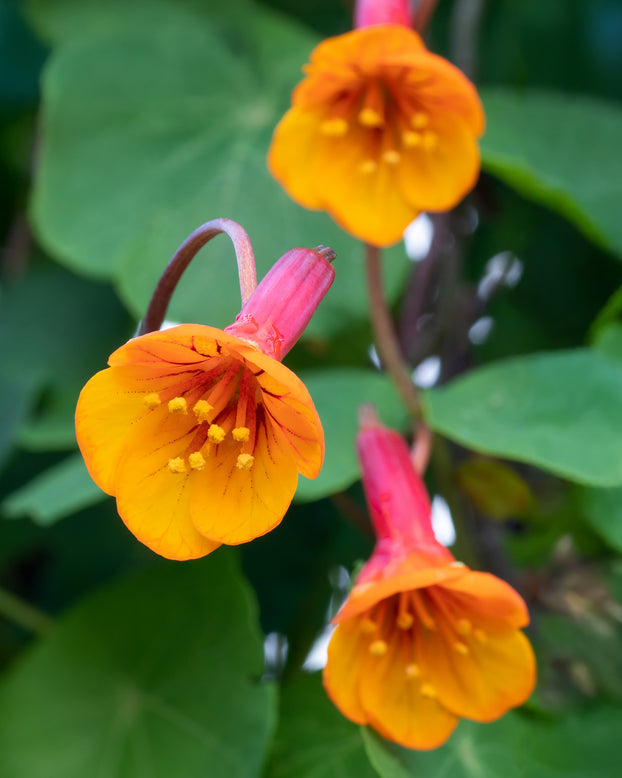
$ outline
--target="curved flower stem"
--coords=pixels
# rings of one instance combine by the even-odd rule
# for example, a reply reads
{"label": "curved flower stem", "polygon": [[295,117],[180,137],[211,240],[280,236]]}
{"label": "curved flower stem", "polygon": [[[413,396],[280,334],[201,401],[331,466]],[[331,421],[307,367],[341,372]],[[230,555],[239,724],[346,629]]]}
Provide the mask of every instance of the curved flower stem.
{"label": "curved flower stem", "polygon": [[141,335],[161,328],[170,299],[183,273],[199,250],[216,235],[226,233],[233,242],[237,259],[242,305],[249,299],[257,286],[255,262],[252,246],[245,230],[238,223],[226,218],[217,218],[207,222],[194,231],[179,247],[168,264],[155,289],[145,316],[136,334]]}
{"label": "curved flower stem", "polygon": [[436,7],[438,0],[419,0],[413,15],[413,29],[423,35],[432,16]]}
{"label": "curved flower stem", "polygon": [[0,613],[10,621],[20,626],[25,630],[32,633],[40,635],[46,633],[53,624],[53,620],[46,614],[4,589],[0,587]]}
{"label": "curved flower stem", "polygon": [[422,414],[421,404],[418,392],[410,377],[410,371],[402,356],[399,344],[385,297],[383,287],[380,248],[366,244],[366,269],[368,293],[372,326],[376,345],[381,363],[389,375],[408,410],[416,421],[420,421]]}

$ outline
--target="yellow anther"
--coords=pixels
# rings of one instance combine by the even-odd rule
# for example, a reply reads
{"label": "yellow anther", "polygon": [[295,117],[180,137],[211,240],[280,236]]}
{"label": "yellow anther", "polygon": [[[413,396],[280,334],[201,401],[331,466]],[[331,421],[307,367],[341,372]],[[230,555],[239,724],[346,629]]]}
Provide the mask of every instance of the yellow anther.
{"label": "yellow anther", "polygon": [[348,124],[345,119],[336,117],[337,118],[330,118],[323,121],[320,126],[321,133],[330,137],[342,137],[348,132]]}
{"label": "yellow anther", "polygon": [[190,467],[195,470],[202,470],[207,462],[201,453],[202,452],[197,451],[189,454],[188,460]]}
{"label": "yellow anther", "polygon": [[169,459],[168,464],[168,468],[172,473],[181,474],[187,472],[186,465],[184,461],[181,457],[177,457]]}
{"label": "yellow anther", "polygon": [[402,133],[402,140],[405,147],[410,148],[414,148],[421,145],[423,141],[423,137],[421,133],[410,130],[407,130]]}
{"label": "yellow anther", "polygon": [[207,420],[209,415],[213,409],[213,406],[205,400],[200,400],[193,406],[193,410],[196,416],[199,423],[201,423]]}
{"label": "yellow anther", "polygon": [[153,409],[157,407],[161,404],[161,399],[157,393],[150,393],[143,398],[143,402],[145,406],[149,409]]}
{"label": "yellow anther", "polygon": [[254,462],[254,456],[247,454],[239,454],[236,461],[236,467],[241,470],[250,470]]}
{"label": "yellow anther", "polygon": [[465,656],[469,654],[469,650],[468,646],[464,643],[459,641],[456,641],[453,646],[454,650],[460,655]]}
{"label": "yellow anther", "polygon": [[379,639],[372,642],[369,646],[369,650],[372,655],[377,656],[382,656],[387,653],[388,648],[387,643],[383,640]]}
{"label": "yellow anther", "polygon": [[232,430],[232,434],[233,438],[236,442],[248,442],[250,438],[250,432],[249,428],[245,427],[237,427]]}
{"label": "yellow anther", "polygon": [[400,160],[401,155],[397,150],[391,149],[386,149],[382,154],[382,158],[385,163],[392,165],[396,165]]}
{"label": "yellow anther", "polygon": [[377,162],[372,159],[366,159],[361,162],[358,167],[359,172],[368,175],[374,172],[377,168]]}
{"label": "yellow anther", "polygon": [[377,630],[377,625],[372,619],[368,617],[364,617],[361,622],[361,629],[364,633],[368,634],[372,634]]}
{"label": "yellow anther", "polygon": [[471,622],[465,618],[460,618],[456,624],[456,631],[461,635],[466,636],[470,634],[472,629]]}
{"label": "yellow anther", "polygon": [[426,683],[421,686],[420,690],[420,694],[426,698],[433,699],[437,697],[437,693],[435,687],[428,683]]}
{"label": "yellow anther", "polygon": [[384,124],[384,120],[381,114],[372,108],[366,107],[361,110],[358,115],[359,123],[366,127],[375,128],[380,127]]}
{"label": "yellow anther", "polygon": [[407,630],[411,628],[414,622],[414,617],[409,612],[405,612],[398,615],[396,622],[398,627],[403,630]]}
{"label": "yellow anther", "polygon": [[226,434],[222,427],[216,424],[211,424],[208,430],[208,437],[209,441],[215,444],[219,444],[223,442],[226,436]]}
{"label": "yellow anther", "polygon": [[438,146],[438,138],[437,134],[432,131],[426,131],[423,135],[423,146],[425,150],[430,151],[434,149]]}
{"label": "yellow anther", "polygon": [[422,129],[428,126],[430,120],[428,114],[422,111],[416,111],[411,118],[411,124],[413,128],[418,129]]}
{"label": "yellow anther", "polygon": [[187,413],[187,403],[184,397],[175,397],[168,402],[168,409],[170,413],[185,414]]}
{"label": "yellow anther", "polygon": [[486,644],[488,640],[487,634],[483,630],[478,628],[474,630],[473,634],[477,641],[482,644]]}
{"label": "yellow anther", "polygon": [[409,663],[405,668],[405,672],[408,679],[414,679],[419,677],[421,672],[419,666],[415,663]]}

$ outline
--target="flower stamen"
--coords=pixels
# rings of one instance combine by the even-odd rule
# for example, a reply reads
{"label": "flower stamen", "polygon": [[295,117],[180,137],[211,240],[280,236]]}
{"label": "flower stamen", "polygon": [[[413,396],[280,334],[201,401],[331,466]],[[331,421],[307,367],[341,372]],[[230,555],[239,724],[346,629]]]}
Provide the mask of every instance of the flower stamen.
{"label": "flower stamen", "polygon": [[204,457],[200,451],[195,451],[189,455],[188,460],[190,467],[195,470],[201,470],[205,467],[206,461]]}
{"label": "flower stamen", "polygon": [[369,646],[369,650],[372,655],[379,657],[385,655],[388,649],[387,643],[384,640],[380,639],[372,642]]}
{"label": "flower stamen", "polygon": [[415,148],[422,145],[423,141],[423,137],[421,133],[415,131],[407,130],[402,133],[402,139],[403,145],[407,148]]}
{"label": "flower stamen", "polygon": [[416,111],[411,118],[411,124],[414,129],[422,129],[428,126],[430,121],[429,115],[422,111]]}
{"label": "flower stamen", "polygon": [[407,679],[412,680],[416,679],[416,678],[420,677],[421,673],[420,667],[415,663],[408,663],[405,668],[405,672]]}
{"label": "flower stamen", "polygon": [[143,402],[146,407],[151,410],[161,405],[161,400],[158,394],[154,392],[147,395],[143,398]]}
{"label": "flower stamen", "polygon": [[398,150],[392,149],[386,149],[382,154],[382,158],[384,162],[391,165],[395,165],[399,163],[401,156]]}
{"label": "flower stamen", "polygon": [[361,162],[358,167],[359,172],[367,175],[372,174],[376,170],[378,166],[376,161],[370,158],[371,159],[366,159]]}
{"label": "flower stamen", "polygon": [[205,400],[200,400],[192,407],[198,422],[200,423],[205,422],[209,418],[209,414],[215,409],[210,403]]}
{"label": "flower stamen", "polygon": [[325,119],[320,126],[321,133],[326,136],[339,138],[345,136],[349,127],[348,123],[345,119],[338,117]]}
{"label": "flower stamen", "polygon": [[473,634],[476,640],[481,644],[485,644],[488,642],[488,638],[486,632],[479,628],[474,630]]}
{"label": "flower stamen", "polygon": [[168,463],[168,467],[171,472],[177,474],[182,474],[187,472],[186,465],[184,461],[181,457],[177,457],[169,459]]}
{"label": "flower stamen", "polygon": [[170,413],[175,414],[187,414],[187,400],[183,397],[179,396],[172,399],[168,402],[168,409]]}
{"label": "flower stamen", "polygon": [[358,113],[358,120],[361,125],[370,128],[377,128],[383,126],[384,120],[380,113],[372,108],[365,107]]}
{"label": "flower stamen", "polygon": [[254,458],[251,454],[242,453],[238,455],[236,462],[236,467],[241,470],[250,470],[254,462]]}
{"label": "flower stamen", "polygon": [[459,654],[463,656],[467,656],[470,652],[468,646],[464,643],[460,641],[456,641],[453,645],[454,650]]}
{"label": "flower stamen", "polygon": [[385,97],[380,87],[379,81],[373,81],[368,84],[363,101],[362,106],[358,114],[358,120],[361,125],[367,128],[373,129],[382,127],[385,123]]}
{"label": "flower stamen", "polygon": [[209,428],[207,434],[209,441],[215,444],[219,444],[223,442],[226,436],[225,430],[220,426],[216,424],[211,424]]}
{"label": "flower stamen", "polygon": [[408,595],[402,591],[399,596],[398,613],[396,621],[398,628],[402,630],[407,630],[411,628],[414,622],[414,617],[408,610]]}
{"label": "flower stamen", "polygon": [[438,628],[435,620],[430,613],[426,604],[421,594],[417,590],[410,592],[410,599],[418,618],[425,627],[430,630],[435,630]]}

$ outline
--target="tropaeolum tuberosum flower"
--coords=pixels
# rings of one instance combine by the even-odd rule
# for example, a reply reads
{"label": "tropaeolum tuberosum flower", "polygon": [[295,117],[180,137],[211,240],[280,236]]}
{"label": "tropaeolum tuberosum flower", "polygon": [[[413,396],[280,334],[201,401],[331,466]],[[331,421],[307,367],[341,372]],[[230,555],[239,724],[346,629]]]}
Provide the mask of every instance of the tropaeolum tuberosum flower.
{"label": "tropaeolum tuberosum flower", "polygon": [[[111,354],[108,368],[95,375],[82,390],[76,410],[77,439],[91,477],[106,492],[116,497],[118,512],[130,531],[153,551],[172,559],[189,559],[206,555],[221,544],[240,544],[268,532],[281,521],[293,497],[299,473],[309,478],[316,478],[323,463],[324,439],[321,424],[310,396],[301,380],[280,361],[293,346],[334,279],[333,252],[322,247],[317,250],[295,248],[281,257],[254,291],[254,266],[245,265],[247,299],[234,323],[223,330],[198,324],[186,324],[137,336]],[[226,230],[240,244],[246,233],[229,220],[213,220],[184,242],[158,287],[173,287],[192,254],[212,236]],[[159,308],[158,328],[167,305],[158,299],[145,318],[153,320],[153,309]]]}
{"label": "tropaeolum tuberosum flower", "polygon": [[365,492],[377,538],[375,550],[355,581],[352,591],[334,621],[338,624],[329,646],[323,684],[335,705],[352,721],[372,726],[383,736],[411,749],[432,749],[446,741],[461,717],[480,722],[490,722],[527,699],[535,684],[535,660],[529,641],[521,631],[530,619],[523,599],[507,584],[489,573],[475,572],[455,561],[451,553],[436,541],[431,524],[431,509],[425,486],[412,465],[405,441],[395,432],[384,427],[368,411],[365,415],[357,441]]}
{"label": "tropaeolum tuberosum flower", "polygon": [[365,242],[384,247],[400,240],[405,228],[422,211],[445,211],[455,206],[476,183],[480,169],[480,155],[477,140],[483,132],[485,120],[479,97],[472,83],[451,63],[427,50],[419,34],[408,27],[407,0],[388,3],[365,1],[357,5],[356,21],[360,28],[320,43],[311,55],[310,62],[304,69],[307,77],[293,91],[292,106],[276,128],[269,154],[269,169],[293,199],[305,207],[327,211],[341,227]]}

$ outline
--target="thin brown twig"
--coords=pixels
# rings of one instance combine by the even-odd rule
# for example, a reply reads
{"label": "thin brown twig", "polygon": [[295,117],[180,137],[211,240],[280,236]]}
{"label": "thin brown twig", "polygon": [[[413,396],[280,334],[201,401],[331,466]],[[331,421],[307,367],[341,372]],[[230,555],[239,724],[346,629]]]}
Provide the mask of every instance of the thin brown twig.
{"label": "thin brown twig", "polygon": [[371,320],[375,343],[381,363],[389,375],[406,407],[416,421],[420,420],[422,415],[421,403],[418,392],[411,379],[409,368],[403,359],[398,340],[384,294],[381,261],[381,252],[378,247],[366,244],[366,267],[367,283]]}
{"label": "thin brown twig", "polygon": [[420,0],[417,5],[413,14],[413,29],[423,35],[432,16],[439,0]]}

